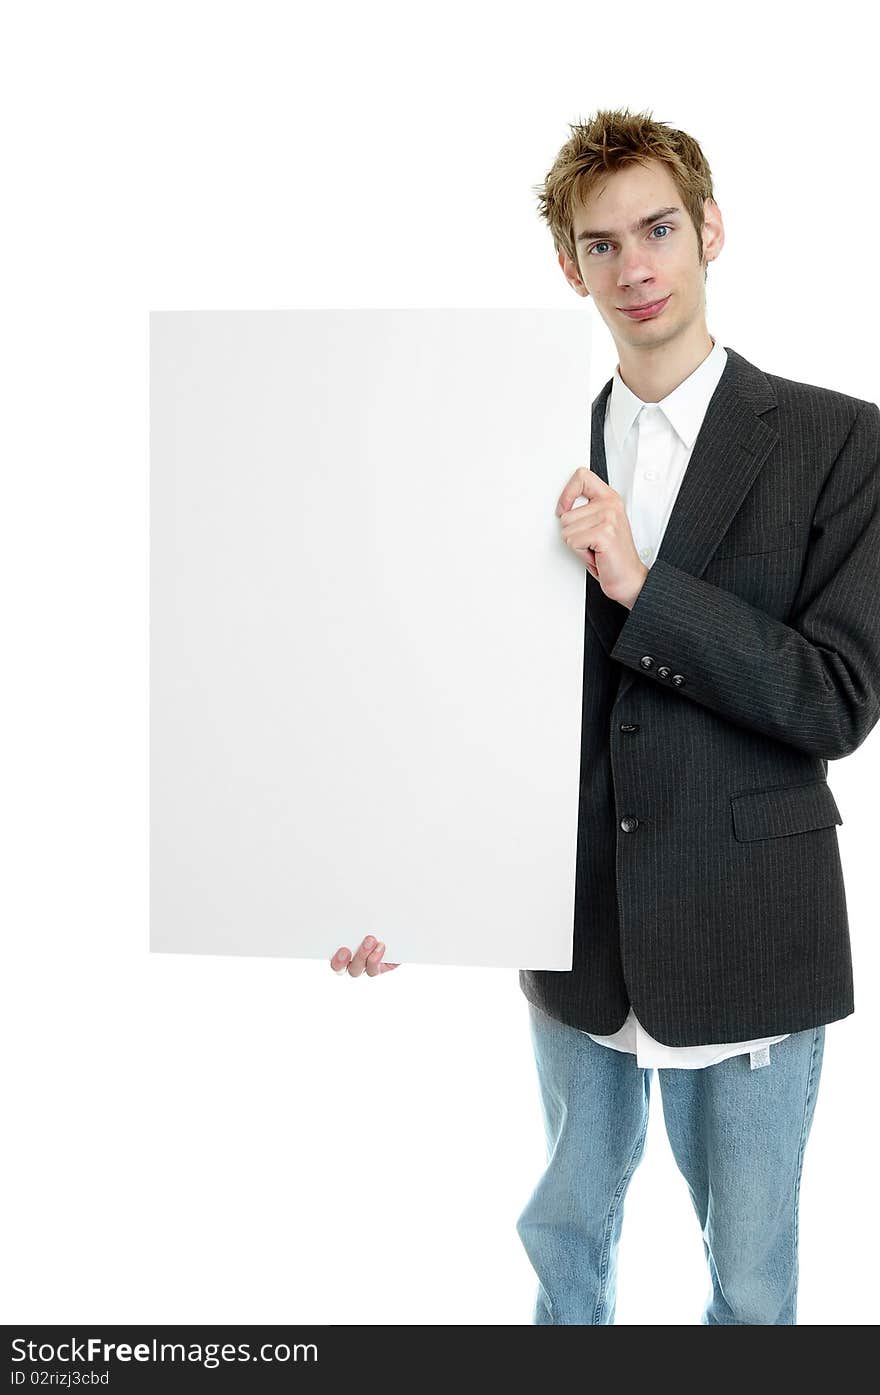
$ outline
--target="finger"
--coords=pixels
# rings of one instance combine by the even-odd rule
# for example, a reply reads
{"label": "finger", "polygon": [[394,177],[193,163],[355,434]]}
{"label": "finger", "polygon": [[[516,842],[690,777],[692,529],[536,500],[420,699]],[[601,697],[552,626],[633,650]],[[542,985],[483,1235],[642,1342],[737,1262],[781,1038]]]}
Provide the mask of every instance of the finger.
{"label": "finger", "polygon": [[570,526],[567,532],[563,529],[563,535],[566,545],[582,559],[593,576],[598,579],[598,574],[594,542],[601,542],[594,535],[592,531],[585,533],[579,530],[573,530]]}
{"label": "finger", "polygon": [[563,513],[567,512],[570,508],[575,498],[579,497],[580,493],[580,475],[577,473],[571,477],[564,487],[558,499],[555,512],[557,517],[561,517]]}
{"label": "finger", "polygon": [[349,966],[348,972],[352,976],[360,976],[364,971],[367,959],[370,952],[376,944],[375,936],[367,936],[362,942],[355,953]]}
{"label": "finger", "polygon": [[[561,536],[568,545],[576,549],[587,547],[604,551],[615,546],[621,537],[614,520],[600,505],[594,515],[593,508],[588,511],[581,509],[574,510],[567,520],[563,520],[561,526]],[[588,512],[589,517],[582,516]]]}
{"label": "finger", "polygon": [[588,547],[593,547],[594,541],[599,541],[602,536],[597,525],[593,524],[590,528],[576,522],[563,525],[561,529],[561,536],[568,546],[579,548]]}
{"label": "finger", "polygon": [[368,976],[378,976],[381,970],[381,960],[385,950],[385,946],[383,942],[379,942],[371,953],[367,956],[366,965],[366,971]]}
{"label": "finger", "polygon": [[578,497],[583,497],[588,500],[599,494],[604,483],[599,476],[584,466],[575,472],[567,483],[561,495],[555,512],[560,516],[571,509],[574,502]]}
{"label": "finger", "polygon": [[340,947],[333,956],[330,961],[331,968],[337,973],[343,973],[347,967],[351,953],[347,947]]}
{"label": "finger", "polygon": [[398,968],[400,963],[388,963],[383,961],[380,966],[380,971],[382,973]]}

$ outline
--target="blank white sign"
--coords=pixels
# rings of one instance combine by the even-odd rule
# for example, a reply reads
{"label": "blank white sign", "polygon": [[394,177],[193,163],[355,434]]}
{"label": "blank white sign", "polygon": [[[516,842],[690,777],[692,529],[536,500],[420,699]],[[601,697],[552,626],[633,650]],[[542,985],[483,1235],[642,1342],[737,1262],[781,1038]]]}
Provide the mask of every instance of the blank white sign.
{"label": "blank white sign", "polygon": [[570,474],[589,461],[589,321],[582,309],[330,309],[151,314],[151,947],[153,951],[323,958],[371,933],[386,942],[385,961],[562,969],[572,967],[586,565],[563,543],[554,507]]}

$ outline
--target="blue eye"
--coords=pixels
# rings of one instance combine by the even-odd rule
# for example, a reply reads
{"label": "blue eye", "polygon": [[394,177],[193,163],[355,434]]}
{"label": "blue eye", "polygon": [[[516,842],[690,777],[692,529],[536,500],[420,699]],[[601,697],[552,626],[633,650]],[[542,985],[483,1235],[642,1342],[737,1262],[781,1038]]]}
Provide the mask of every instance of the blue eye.
{"label": "blue eye", "polygon": [[[664,229],[668,230],[670,232],[675,230],[671,225],[657,225],[651,230],[654,232]],[[597,247],[611,245],[605,242],[598,242],[591,247],[588,254],[591,255],[595,251]],[[666,239],[658,239],[661,240],[668,240]]]}

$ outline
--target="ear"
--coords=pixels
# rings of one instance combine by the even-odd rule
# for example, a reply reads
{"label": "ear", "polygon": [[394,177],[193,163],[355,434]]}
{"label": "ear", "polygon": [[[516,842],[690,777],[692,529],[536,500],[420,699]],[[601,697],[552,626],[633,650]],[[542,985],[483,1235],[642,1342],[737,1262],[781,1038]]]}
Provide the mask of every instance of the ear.
{"label": "ear", "polygon": [[577,266],[566,253],[563,249],[559,249],[558,261],[566,280],[579,296],[586,298],[589,294],[581,279],[579,270]]}
{"label": "ear", "polygon": [[704,202],[704,223],[702,231],[702,245],[703,257],[707,262],[715,260],[720,253],[724,243],[724,232],[723,221],[720,209],[714,199],[708,197]]}

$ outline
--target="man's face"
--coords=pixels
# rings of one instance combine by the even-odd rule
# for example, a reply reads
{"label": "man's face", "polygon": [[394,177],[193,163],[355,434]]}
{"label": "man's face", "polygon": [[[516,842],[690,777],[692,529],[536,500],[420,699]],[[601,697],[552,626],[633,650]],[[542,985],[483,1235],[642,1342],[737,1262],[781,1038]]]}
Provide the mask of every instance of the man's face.
{"label": "man's face", "polygon": [[[713,200],[706,199],[702,247],[698,243],[696,231],[668,169],[656,160],[643,165],[631,165],[610,175],[575,212],[573,230],[578,260],[577,267],[561,251],[559,259],[566,277],[580,295],[591,295],[619,350],[662,346],[692,327],[705,324],[705,266],[721,249],[724,235],[720,212]],[[625,315],[622,310],[669,297],[660,314],[641,320]],[[634,226],[649,215],[653,221],[640,228]]]}

